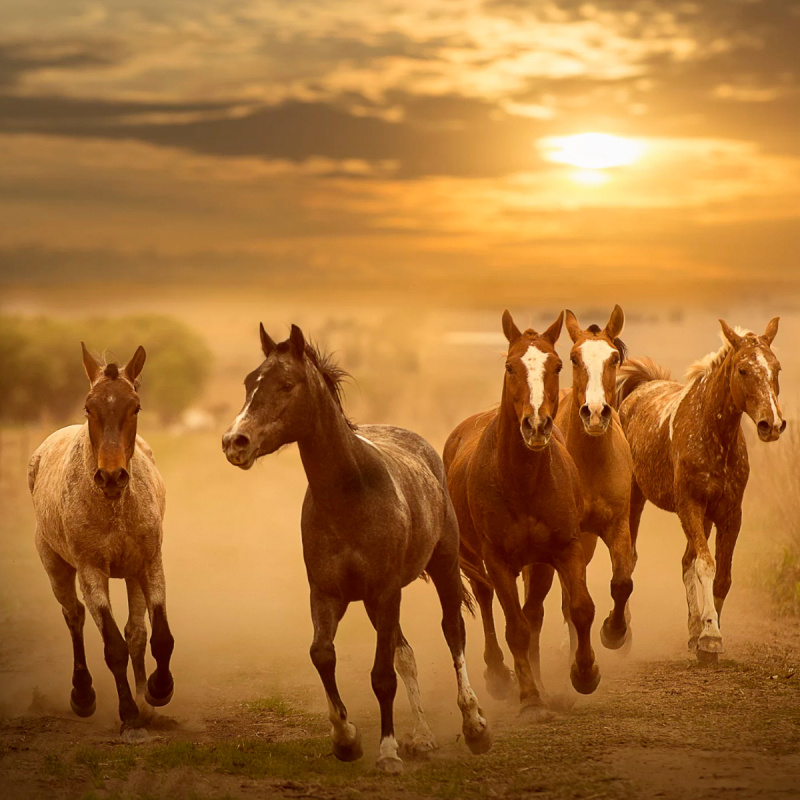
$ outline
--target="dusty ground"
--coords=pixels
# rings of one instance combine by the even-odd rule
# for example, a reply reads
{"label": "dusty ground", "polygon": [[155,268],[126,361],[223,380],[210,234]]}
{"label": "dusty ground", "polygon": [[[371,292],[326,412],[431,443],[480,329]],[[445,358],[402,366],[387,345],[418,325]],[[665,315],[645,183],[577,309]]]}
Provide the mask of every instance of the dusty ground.
{"label": "dusty ground", "polygon": [[[68,712],[34,708],[0,723],[0,777],[5,798],[181,798],[281,796],[289,798],[354,796],[604,798],[796,798],[800,773],[800,673],[800,626],[792,622],[739,621],[736,658],[722,660],[717,668],[701,667],[685,656],[650,662],[631,660],[604,677],[603,689],[543,725],[527,725],[517,720],[513,704],[486,702],[486,709],[494,724],[495,746],[487,756],[471,756],[452,734],[453,720],[431,716],[442,748],[426,761],[407,762],[404,776],[388,778],[377,774],[373,767],[378,735],[376,710],[365,707],[356,717],[364,732],[366,755],[358,764],[341,764],[330,755],[323,713],[304,710],[304,686],[287,687],[283,695],[239,700],[257,683],[271,684],[271,675],[250,673],[246,682],[233,675],[229,684],[220,683],[184,718],[158,717],[145,744],[133,746],[120,743],[112,717],[82,722]],[[409,728],[404,697],[398,697],[400,730]]]}

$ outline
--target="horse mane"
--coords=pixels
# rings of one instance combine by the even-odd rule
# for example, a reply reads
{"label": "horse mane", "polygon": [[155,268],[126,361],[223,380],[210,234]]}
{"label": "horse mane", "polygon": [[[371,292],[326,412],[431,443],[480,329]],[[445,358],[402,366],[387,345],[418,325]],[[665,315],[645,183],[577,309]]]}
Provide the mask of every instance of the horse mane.
{"label": "horse mane", "polygon": [[[725,337],[721,330],[719,334],[722,341],[721,347],[716,351],[711,352],[691,364],[686,371],[686,380],[690,382],[698,379],[703,380],[713,373],[724,361],[728,354],[733,349],[731,344]],[[735,329],[736,334],[740,336],[745,336],[753,332],[749,330],[738,326]]]}
{"label": "horse mane", "polygon": [[626,359],[618,369],[616,388],[617,407],[639,386],[650,381],[663,380],[668,381],[672,379],[669,370],[657,364],[649,358],[641,359]]}
{"label": "horse mane", "polygon": [[333,354],[322,350],[319,345],[306,341],[305,355],[317,369],[320,373],[328,390],[338,406],[348,425],[353,431],[358,427],[348,417],[343,407],[344,389],[344,381],[353,377],[333,360]]}
{"label": "horse mane", "polygon": [[[612,340],[620,355],[620,363],[624,362],[627,358],[628,354],[628,349],[625,343],[618,336]],[[589,333],[596,334],[604,332],[599,325],[593,323],[586,329]]]}

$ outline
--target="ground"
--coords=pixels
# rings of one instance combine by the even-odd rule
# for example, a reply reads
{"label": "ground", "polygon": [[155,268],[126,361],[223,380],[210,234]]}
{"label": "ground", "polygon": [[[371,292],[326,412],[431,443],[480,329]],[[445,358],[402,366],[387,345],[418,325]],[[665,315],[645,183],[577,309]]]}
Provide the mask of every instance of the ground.
{"label": "ground", "polygon": [[[190,719],[156,718],[146,744],[123,745],[112,721],[83,721],[68,712],[50,714],[36,708],[0,723],[0,780],[5,798],[245,798],[271,796],[291,798],[412,797],[661,798],[796,798],[800,764],[800,673],[800,626],[797,622],[751,619],[736,626],[748,638],[738,641],[736,658],[722,658],[717,667],[703,667],[687,656],[649,662],[630,660],[604,677],[603,690],[567,709],[566,695],[554,698],[561,710],[551,722],[530,725],[519,720],[513,703],[485,702],[494,729],[495,745],[488,755],[473,757],[456,737],[440,741],[441,749],[424,761],[407,761],[403,776],[383,777],[373,769],[378,736],[376,711],[357,715],[365,736],[365,758],[354,764],[339,763],[330,753],[325,715],[302,709],[304,688],[287,689],[285,698],[231,699],[253,688],[234,678],[199,702]],[[403,693],[398,693],[399,729],[408,728]],[[433,728],[441,727],[434,712]]]}

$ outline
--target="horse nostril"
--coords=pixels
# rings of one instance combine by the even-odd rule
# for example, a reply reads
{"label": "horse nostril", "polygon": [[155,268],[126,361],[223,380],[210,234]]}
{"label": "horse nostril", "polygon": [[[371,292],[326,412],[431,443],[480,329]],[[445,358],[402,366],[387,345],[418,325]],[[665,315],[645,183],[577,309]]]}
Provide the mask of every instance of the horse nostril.
{"label": "horse nostril", "polygon": [[760,433],[765,434],[769,434],[771,430],[771,426],[766,420],[762,420],[757,423],[757,429]]}
{"label": "horse nostril", "polygon": [[250,445],[250,441],[249,437],[243,434],[239,434],[235,436],[233,442],[234,446],[238,449],[245,449]]}
{"label": "horse nostril", "polygon": [[585,404],[580,407],[579,412],[580,417],[585,420],[589,419],[591,414],[590,410],[587,404]]}
{"label": "horse nostril", "polygon": [[787,424],[786,420],[783,420],[780,427],[780,433],[782,433],[785,431]]}
{"label": "horse nostril", "polygon": [[549,436],[552,431],[554,425],[552,417],[548,416],[544,422],[542,429],[542,435]]}
{"label": "horse nostril", "polygon": [[113,483],[119,488],[124,488],[129,484],[130,476],[126,469],[122,468],[118,468],[111,476]]}
{"label": "horse nostril", "polygon": [[95,472],[93,479],[96,485],[101,488],[106,484],[108,478],[108,474],[105,470],[99,469]]}
{"label": "horse nostril", "polygon": [[601,418],[605,420],[610,420],[612,412],[611,408],[608,404],[604,404],[601,413]]}

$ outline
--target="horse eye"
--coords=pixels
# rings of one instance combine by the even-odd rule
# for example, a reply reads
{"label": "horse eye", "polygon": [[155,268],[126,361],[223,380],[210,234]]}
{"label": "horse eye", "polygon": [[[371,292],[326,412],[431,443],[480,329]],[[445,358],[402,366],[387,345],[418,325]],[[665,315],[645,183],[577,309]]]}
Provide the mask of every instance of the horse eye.
{"label": "horse eye", "polygon": [[572,355],[570,359],[571,363],[575,366],[578,366],[579,362],[577,356]]}
{"label": "horse eye", "polygon": [[505,368],[507,373],[509,374],[513,374],[513,366],[510,364],[506,364]]}
{"label": "horse eye", "polygon": [[556,367],[555,369],[555,373],[558,374],[561,372],[562,368],[562,364],[559,363]]}
{"label": "horse eye", "polygon": [[133,413],[138,415],[141,410],[141,406],[138,406]]}
{"label": "horse eye", "polygon": [[87,407],[85,407],[84,410],[85,415],[88,417],[91,415],[90,409]]}
{"label": "horse eye", "polygon": [[286,393],[291,392],[294,387],[294,384],[288,383],[284,383],[280,388],[281,391]]}
{"label": "horse eye", "polygon": [[740,367],[739,370],[738,369],[740,375],[745,376],[748,374],[746,369]]}

